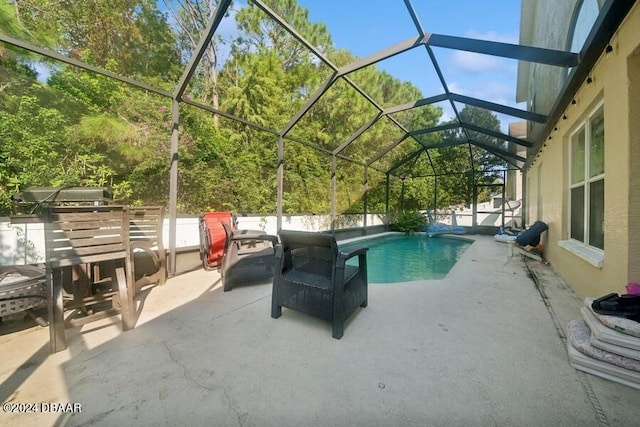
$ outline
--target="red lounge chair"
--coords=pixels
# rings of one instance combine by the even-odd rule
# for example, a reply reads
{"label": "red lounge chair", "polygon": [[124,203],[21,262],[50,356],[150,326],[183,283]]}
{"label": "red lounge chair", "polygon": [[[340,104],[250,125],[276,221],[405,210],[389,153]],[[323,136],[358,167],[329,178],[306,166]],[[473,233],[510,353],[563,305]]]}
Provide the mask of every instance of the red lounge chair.
{"label": "red lounge chair", "polygon": [[226,238],[226,234],[222,224],[223,221],[229,224],[233,224],[231,212],[206,212],[199,218],[200,244],[200,255],[204,270],[211,270],[218,267],[221,264],[224,252]]}

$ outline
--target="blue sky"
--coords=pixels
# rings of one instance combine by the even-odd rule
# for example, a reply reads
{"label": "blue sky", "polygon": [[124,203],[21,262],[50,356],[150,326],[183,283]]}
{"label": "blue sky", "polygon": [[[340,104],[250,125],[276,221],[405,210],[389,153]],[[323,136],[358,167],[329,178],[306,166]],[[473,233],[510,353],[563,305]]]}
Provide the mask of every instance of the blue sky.
{"label": "blue sky", "polygon": [[[335,47],[347,49],[360,57],[365,57],[416,36],[417,32],[403,0],[298,0],[301,5],[309,10],[309,21],[324,23],[328,27]],[[483,39],[517,44],[519,37],[520,1],[514,0],[411,0],[423,28],[428,33]],[[515,103],[517,61],[470,53],[434,48],[434,53],[441,68],[450,91],[507,105],[523,108]],[[424,48],[417,48],[381,63],[377,66],[397,78],[411,82],[421,89],[426,98],[444,92]],[[499,116],[504,131],[508,121],[518,120],[510,117]],[[452,114],[451,109],[445,107],[445,116]]]}
{"label": "blue sky", "polygon": [[[298,0],[300,5],[309,10],[310,22],[322,22],[327,26],[335,47],[348,50],[362,58],[417,36],[417,31],[403,0]],[[520,0],[411,0],[423,28],[428,33],[483,39],[517,44],[519,38]],[[483,99],[510,106],[525,107],[515,103],[517,61],[439,48],[432,48],[451,92]],[[398,79],[411,82],[421,90],[425,97],[441,94],[443,90],[425,49],[419,47],[376,64],[378,68],[385,70]],[[223,36],[234,37],[236,31],[233,14],[224,20],[219,31]],[[448,103],[441,103],[444,112],[443,121],[451,118],[453,111]],[[499,114],[502,130],[506,131],[509,122],[517,119]],[[236,0],[235,9],[247,6],[245,0]],[[40,70],[42,79],[47,78],[48,68]],[[225,49],[221,47],[220,56],[225,57]],[[163,2],[159,1],[159,5],[164,9]]]}

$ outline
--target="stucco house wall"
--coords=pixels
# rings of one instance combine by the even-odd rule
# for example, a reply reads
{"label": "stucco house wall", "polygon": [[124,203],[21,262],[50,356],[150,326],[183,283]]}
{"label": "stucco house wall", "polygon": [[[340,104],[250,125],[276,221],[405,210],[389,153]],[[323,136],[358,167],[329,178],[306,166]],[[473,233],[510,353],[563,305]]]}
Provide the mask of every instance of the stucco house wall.
{"label": "stucco house wall", "polygon": [[[569,32],[566,24],[571,21],[578,0],[569,0],[559,1],[553,0],[523,0],[520,35],[520,44],[555,50],[567,50]],[[566,77],[566,71],[554,66],[544,64],[524,62],[520,64],[518,70],[518,84],[516,97],[518,102],[526,102],[529,110],[546,114],[553,106],[564,84]],[[528,122],[527,136],[533,139],[542,131],[544,124]]]}
{"label": "stucco house wall", "polygon": [[[625,285],[630,282],[640,282],[640,151],[640,87],[640,7],[636,4],[610,42],[612,52],[603,52],[590,74],[590,82],[585,81],[575,95],[574,102],[566,110],[530,168],[526,172],[529,224],[538,218],[549,224],[545,253],[553,268],[574,290],[579,297],[600,296],[610,292],[625,293]],[[605,163],[605,181],[604,252],[591,249],[582,257],[579,250],[570,250],[563,242],[569,241],[569,158],[570,136],[601,101],[604,105]],[[536,1],[537,8],[533,13],[534,25],[531,37],[545,39],[551,35],[547,28],[566,28],[574,12],[567,4],[575,5],[580,2],[562,2]],[[545,88],[554,88],[557,81],[549,77],[552,83],[547,87],[544,74],[538,74],[536,99],[547,99]],[[541,17],[552,17],[565,25],[541,25]],[[589,253],[603,257],[601,266],[594,265]],[[566,41],[567,34],[554,34]],[[560,43],[555,47],[566,47]],[[524,82],[518,81],[521,88]]]}

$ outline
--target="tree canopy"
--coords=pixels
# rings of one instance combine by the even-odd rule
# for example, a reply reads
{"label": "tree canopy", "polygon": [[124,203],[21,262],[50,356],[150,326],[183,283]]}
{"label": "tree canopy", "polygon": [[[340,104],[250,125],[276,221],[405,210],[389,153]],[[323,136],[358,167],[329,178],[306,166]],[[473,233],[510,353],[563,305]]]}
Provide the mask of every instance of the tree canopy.
{"label": "tree canopy", "polygon": [[[11,195],[31,186],[109,186],[119,203],[166,205],[168,199],[171,120],[171,99],[99,75],[0,43],[0,209],[5,215],[12,210]],[[333,71],[259,8],[251,4],[226,14],[236,27],[234,37],[217,36],[211,41],[183,96],[265,128],[266,130],[185,104],[180,107],[180,141],[179,212],[191,215],[216,209],[261,214],[275,213],[277,178],[277,136],[267,129],[283,130],[316,91],[330,80]],[[172,92],[217,5],[218,1],[90,0],[15,0],[0,3],[0,32],[55,51],[95,66]],[[402,167],[412,169],[414,178],[405,182],[405,207],[422,208],[430,207],[438,191],[438,204],[470,202],[469,177],[476,174],[488,182],[496,178],[491,171],[505,166],[503,160],[465,143],[461,128],[433,134],[420,140],[410,138],[397,144],[400,135],[396,121],[412,130],[434,126],[441,120],[442,110],[431,105],[402,112],[367,129],[341,151],[336,179],[337,208],[339,212],[363,212],[363,166],[374,154],[388,149],[388,155],[371,165],[367,184],[369,211],[384,211],[386,170],[421,149],[446,142],[448,147],[423,152]],[[288,130],[284,157],[285,213],[329,212],[332,153],[379,113],[349,82],[338,78],[318,101]],[[336,66],[342,66],[358,59],[352,52],[336,49],[324,23],[309,22],[308,12],[294,0],[270,0],[264,2]],[[352,81],[383,105],[396,105],[424,97],[419,89],[371,65],[351,74]],[[499,131],[499,121],[491,112],[467,106],[459,113],[463,121]],[[473,135],[482,143],[494,145],[498,142],[485,135]],[[394,193],[400,184],[397,179],[390,182]],[[436,189],[434,176],[441,174]]]}

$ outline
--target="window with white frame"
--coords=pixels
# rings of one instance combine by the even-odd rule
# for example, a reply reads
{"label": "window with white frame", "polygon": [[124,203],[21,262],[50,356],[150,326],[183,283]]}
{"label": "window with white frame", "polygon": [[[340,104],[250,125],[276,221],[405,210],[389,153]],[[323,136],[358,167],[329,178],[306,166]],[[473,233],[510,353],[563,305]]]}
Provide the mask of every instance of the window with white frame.
{"label": "window with white frame", "polygon": [[569,226],[569,237],[573,240],[604,251],[604,193],[605,189],[604,150],[605,137],[604,132],[604,107],[600,104],[571,137],[570,142],[570,203]]}

